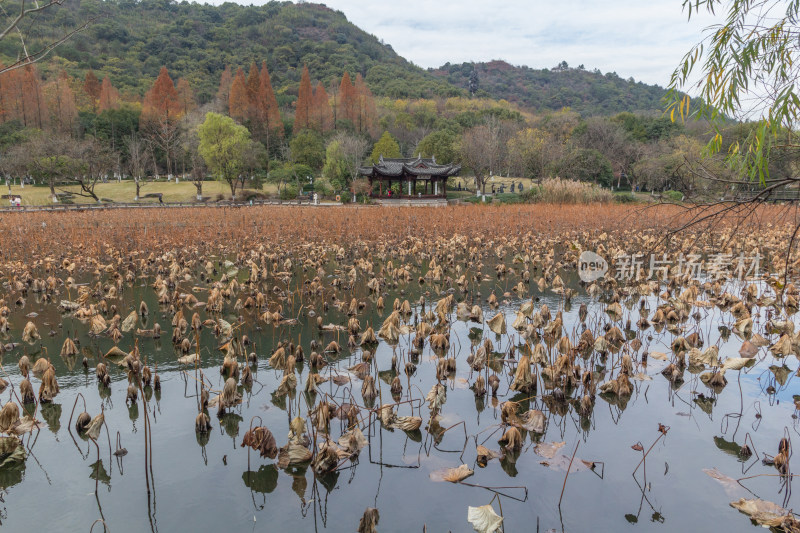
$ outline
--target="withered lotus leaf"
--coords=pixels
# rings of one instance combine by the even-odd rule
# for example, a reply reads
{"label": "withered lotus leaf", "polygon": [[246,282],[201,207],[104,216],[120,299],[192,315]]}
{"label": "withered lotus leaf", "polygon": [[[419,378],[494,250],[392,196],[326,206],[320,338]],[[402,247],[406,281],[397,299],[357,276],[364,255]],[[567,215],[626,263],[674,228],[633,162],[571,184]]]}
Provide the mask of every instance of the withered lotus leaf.
{"label": "withered lotus leaf", "polygon": [[368,445],[368,441],[367,440],[358,426],[355,426],[353,429],[345,433],[339,438],[338,443],[342,449],[347,451],[351,454],[357,454],[360,450]]}
{"label": "withered lotus leaf", "polygon": [[760,525],[767,527],[777,527],[782,528],[787,519],[793,521],[796,525],[796,522],[789,511],[772,502],[759,499],[750,499],[740,498],[739,500],[729,503],[732,507],[749,516]]}
{"label": "withered lotus leaf", "polygon": [[291,465],[301,464],[310,461],[312,457],[312,452],[309,448],[298,441],[294,440],[290,440],[288,444],[279,450],[278,459],[278,466],[281,468],[285,468]]}
{"label": "withered lotus leaf", "polygon": [[333,471],[338,465],[340,458],[336,445],[330,441],[326,441],[320,444],[320,448],[314,457],[311,465],[313,470],[318,474],[324,474]]}
{"label": "withered lotus leaf", "polygon": [[0,431],[5,432],[9,432],[20,419],[20,413],[19,408],[14,402],[7,402],[0,411]]}
{"label": "withered lotus leaf", "polygon": [[24,462],[27,456],[24,445],[20,439],[15,436],[5,436],[0,438],[0,468]]}
{"label": "withered lotus leaf", "polygon": [[518,429],[512,426],[508,428],[498,443],[502,444],[507,450],[511,451],[515,451],[519,450],[522,446],[522,436]]}
{"label": "withered lotus leaf", "polygon": [[429,478],[434,481],[445,481],[453,483],[457,483],[473,475],[474,471],[469,468],[467,464],[463,464],[454,468],[448,468],[440,469],[430,473]]}
{"label": "withered lotus leaf", "polygon": [[478,507],[468,506],[468,515],[467,519],[477,533],[494,533],[500,529],[503,521],[503,517],[497,515],[492,506],[490,504]]}
{"label": "withered lotus leaf", "polygon": [[446,387],[439,383],[433,385],[433,386],[426,396],[426,401],[428,402],[428,406],[431,411],[438,411],[445,402],[446,400]]}
{"label": "withered lotus leaf", "polygon": [[562,442],[539,443],[534,447],[534,451],[536,454],[549,459],[553,458],[556,454],[566,443],[562,441]]}
{"label": "withered lotus leaf", "polygon": [[374,533],[378,532],[376,528],[379,522],[379,513],[377,508],[367,508],[361,518],[358,526],[357,533]]}
{"label": "withered lotus leaf", "polygon": [[138,315],[135,311],[131,311],[127,316],[122,322],[120,328],[122,332],[130,332],[136,325],[138,319]]}
{"label": "withered lotus leaf", "polygon": [[507,331],[505,317],[504,312],[500,311],[491,319],[487,323],[490,330],[498,335],[504,335]]}
{"label": "withered lotus leaf", "polygon": [[277,456],[278,452],[277,444],[273,435],[269,429],[264,426],[257,426],[246,432],[241,443],[242,447],[248,446],[259,452],[261,457],[265,457],[273,459]]}
{"label": "withered lotus leaf", "polygon": [[36,360],[33,366],[33,370],[34,374],[41,375],[51,366],[49,361],[43,357]]}
{"label": "withered lotus leaf", "polygon": [[41,339],[41,335],[40,335],[36,326],[32,321],[28,321],[23,330],[22,340],[31,344],[33,344],[37,340]]}
{"label": "withered lotus leaf", "polygon": [[297,386],[297,378],[294,373],[290,373],[283,376],[279,385],[276,391],[276,396],[283,396],[295,390]]}
{"label": "withered lotus leaf", "polygon": [[539,410],[534,409],[528,411],[519,417],[520,426],[528,431],[538,433],[544,433],[546,418],[543,412]]}
{"label": "withered lotus leaf", "polygon": [[105,413],[101,412],[93,418],[86,428],[86,435],[94,440],[98,440],[104,421],[104,414]]}
{"label": "withered lotus leaf", "polygon": [[481,445],[477,445],[477,458],[478,462],[484,464],[490,460],[495,458],[499,458],[503,456],[502,453],[492,450]]}

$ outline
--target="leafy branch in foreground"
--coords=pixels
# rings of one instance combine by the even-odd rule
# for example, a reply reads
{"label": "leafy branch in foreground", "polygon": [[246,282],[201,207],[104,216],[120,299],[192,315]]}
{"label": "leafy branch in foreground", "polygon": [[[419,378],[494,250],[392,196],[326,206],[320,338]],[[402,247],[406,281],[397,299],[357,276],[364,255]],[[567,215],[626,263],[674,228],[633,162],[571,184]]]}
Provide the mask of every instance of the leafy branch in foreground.
{"label": "leafy branch in foreground", "polygon": [[[9,37],[12,33],[17,35],[20,41],[16,61],[10,65],[0,67],[0,74],[42,60],[56,48],[76,34],[81,32],[98,19],[106,15],[101,14],[88,18],[76,27],[67,30],[52,39],[39,42],[37,48],[31,52],[27,43],[29,35],[35,36],[38,31],[36,17],[44,11],[51,11],[62,6],[63,0],[51,0],[41,3],[37,0],[20,0],[18,5],[4,3],[0,5],[0,16],[5,17],[5,22],[0,25],[0,41]],[[24,29],[22,23],[26,20],[33,20]]]}
{"label": "leafy branch in foreground", "polygon": [[[704,10],[713,16],[724,9],[724,22],[706,27],[706,36],[686,54],[671,76],[667,94],[668,110],[673,121],[677,115],[683,120],[690,116],[708,120],[714,129],[714,134],[707,146],[708,154],[720,153],[724,148],[722,128],[731,119],[755,121],[751,134],[727,147],[727,161],[743,178],[764,183],[769,179],[769,164],[774,151],[795,155],[799,147],[793,131],[800,107],[796,84],[800,71],[798,56],[800,52],[800,1],[748,0],[684,0],[683,7],[690,19]],[[690,97],[681,92],[693,88],[697,90],[700,101],[690,112]]]}

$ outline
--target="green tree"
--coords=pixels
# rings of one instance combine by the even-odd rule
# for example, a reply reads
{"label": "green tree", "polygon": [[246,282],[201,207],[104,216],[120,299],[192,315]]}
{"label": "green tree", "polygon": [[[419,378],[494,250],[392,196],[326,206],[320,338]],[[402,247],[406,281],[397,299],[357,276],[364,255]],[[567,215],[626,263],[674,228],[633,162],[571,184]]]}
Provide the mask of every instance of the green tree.
{"label": "green tree", "polygon": [[13,167],[5,170],[23,176],[29,176],[49,187],[52,202],[57,202],[56,187],[71,183],[77,175],[85,174],[88,168],[84,156],[85,143],[75,141],[68,135],[61,133],[46,134],[42,133],[37,133],[25,142],[15,146],[4,158],[13,162]]}
{"label": "green tree", "polygon": [[140,111],[129,105],[125,105],[117,109],[109,109],[102,112],[97,115],[91,132],[98,140],[107,144],[112,151],[118,151],[122,153],[123,157],[127,159],[127,147],[124,139],[137,133],[139,129]]}
{"label": "green tree", "polygon": [[199,140],[198,150],[210,171],[219,179],[227,182],[231,190],[232,199],[236,199],[236,189],[242,178],[242,171],[244,170],[246,153],[250,145],[250,133],[245,127],[236,123],[232,118],[215,113],[209,112],[198,130]]}
{"label": "green tree", "polygon": [[270,166],[271,169],[269,173],[268,180],[273,183],[277,183],[279,195],[283,199],[291,199],[296,197],[300,189],[300,183],[307,183],[307,178],[313,175],[313,170],[308,166],[304,164],[288,162],[279,163],[274,161]]}
{"label": "green tree", "polygon": [[552,140],[547,131],[535,128],[526,128],[515,133],[508,141],[508,151],[511,167],[520,176],[535,179],[540,179],[545,175],[547,166],[550,162],[548,155],[551,151],[547,149]]}
{"label": "green tree", "polygon": [[438,164],[449,164],[454,162],[458,159],[459,153],[458,136],[447,130],[439,130],[426,135],[417,145],[416,152],[421,154],[425,157],[435,157]]}
{"label": "green tree", "polygon": [[381,156],[385,158],[397,158],[401,157],[400,147],[398,143],[390,133],[384,132],[380,139],[375,144],[371,154],[371,160],[377,164]]}
{"label": "green tree", "polygon": [[582,181],[590,181],[598,184],[602,186],[610,186],[613,182],[613,171],[610,163],[606,157],[595,149],[588,149],[578,148],[569,151],[557,164],[559,177],[567,179]]}
{"label": "green tree", "polygon": [[322,137],[316,132],[311,130],[304,130],[299,133],[291,140],[290,145],[291,159],[296,163],[303,164],[308,166],[315,170],[321,169],[325,162],[325,148]]}
{"label": "green tree", "polygon": [[345,189],[350,176],[350,172],[346,158],[339,141],[334,139],[327,146],[325,164],[321,173],[335,189],[340,190]]}

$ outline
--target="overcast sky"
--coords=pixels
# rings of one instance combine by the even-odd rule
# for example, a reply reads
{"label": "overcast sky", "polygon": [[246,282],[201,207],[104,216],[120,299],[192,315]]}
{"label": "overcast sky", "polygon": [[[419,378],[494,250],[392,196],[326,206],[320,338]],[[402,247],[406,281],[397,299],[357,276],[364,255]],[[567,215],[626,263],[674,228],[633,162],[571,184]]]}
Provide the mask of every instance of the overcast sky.
{"label": "overcast sky", "polygon": [[[325,4],[344,13],[351,22],[388,43],[402,56],[422,67],[438,67],[447,62],[485,61],[503,59],[514,65],[525,65],[535,68],[550,68],[565,59],[573,67],[583,64],[588,69],[597,68],[604,72],[614,71],[623,78],[633,77],[638,80],[664,86],[685,52],[702,37],[702,29],[711,23],[710,17],[704,16],[688,22],[680,0],[427,0],[324,0]],[[256,0],[236,0],[242,3],[262,3]]]}

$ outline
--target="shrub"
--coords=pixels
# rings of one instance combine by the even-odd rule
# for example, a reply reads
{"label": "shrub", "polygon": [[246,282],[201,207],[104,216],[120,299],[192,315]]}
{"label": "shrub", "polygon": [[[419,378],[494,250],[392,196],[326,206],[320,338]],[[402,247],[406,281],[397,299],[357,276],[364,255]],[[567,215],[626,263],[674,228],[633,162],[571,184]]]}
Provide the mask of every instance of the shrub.
{"label": "shrub", "polygon": [[526,190],[519,194],[519,195],[523,202],[533,203],[537,201],[539,197],[540,193],[540,189],[536,186],[532,186]]}
{"label": "shrub", "polygon": [[329,197],[333,195],[334,190],[330,180],[324,177],[315,179],[313,190],[321,197]]}
{"label": "shrub", "polygon": [[614,194],[614,201],[618,203],[634,203],[637,201],[635,197],[632,193],[626,192],[618,193]]}
{"label": "shrub", "polygon": [[518,194],[514,193],[502,193],[500,194],[496,194],[494,198],[498,202],[510,204],[523,203],[524,199]]}
{"label": "shrub", "polygon": [[[479,204],[483,203],[482,200],[481,196],[479,196],[471,195],[471,196],[464,198],[463,197],[463,201],[474,204]],[[486,196],[486,202],[484,203],[491,203],[493,199],[492,198],[491,196]]]}
{"label": "shrub", "polygon": [[280,196],[281,200],[291,200],[297,198],[298,194],[298,187],[294,184],[289,183],[284,185],[280,192]]}
{"label": "shrub", "polygon": [[548,203],[571,204],[599,202],[610,202],[613,196],[611,192],[593,183],[575,181],[558,178],[547,178],[540,183],[538,193],[536,196],[537,201]]}
{"label": "shrub", "polygon": [[663,197],[667,200],[671,202],[682,202],[684,195],[680,191],[668,190],[663,193]]}
{"label": "shrub", "polygon": [[266,200],[269,196],[265,193],[260,191],[250,190],[245,189],[242,193],[242,198],[244,201],[257,200]]}
{"label": "shrub", "polygon": [[358,195],[368,195],[371,191],[371,185],[368,179],[364,178],[359,178],[352,181],[351,188],[352,192]]}

